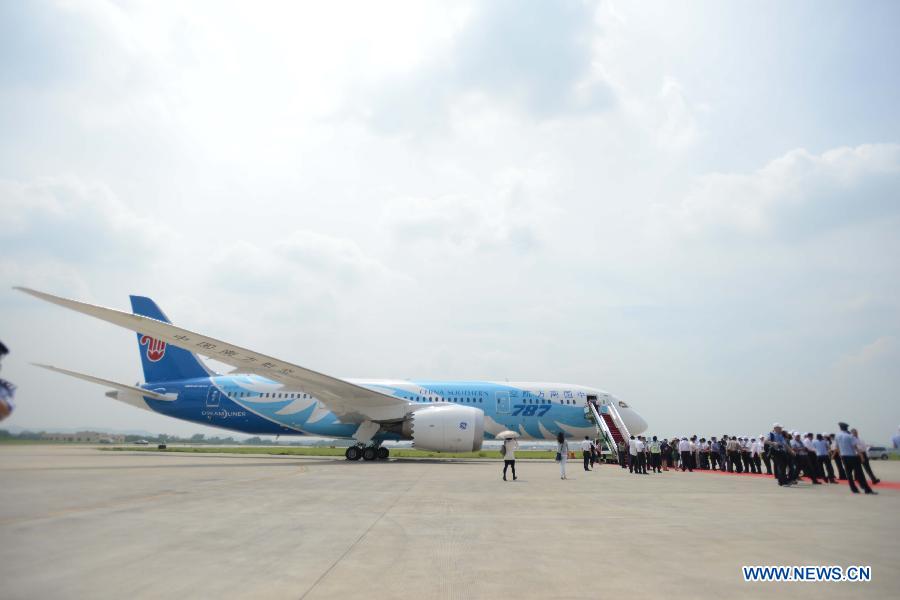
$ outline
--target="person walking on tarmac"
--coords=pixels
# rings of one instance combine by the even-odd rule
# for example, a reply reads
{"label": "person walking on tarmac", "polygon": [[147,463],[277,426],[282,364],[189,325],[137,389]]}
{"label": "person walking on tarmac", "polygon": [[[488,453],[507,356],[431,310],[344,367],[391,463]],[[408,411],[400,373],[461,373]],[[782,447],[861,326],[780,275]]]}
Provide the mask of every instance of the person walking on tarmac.
{"label": "person walking on tarmac", "polygon": [[838,448],[835,434],[829,434],[828,438],[830,446],[830,453],[835,462],[838,470],[838,480],[847,480],[847,475],[841,457],[839,448]]}
{"label": "person walking on tarmac", "polygon": [[779,486],[784,486],[790,484],[787,472],[787,467],[788,455],[787,446],[788,442],[783,431],[782,426],[778,423],[774,423],[772,432],[769,433],[768,442],[773,464],[775,476]]}
{"label": "person walking on tarmac", "polygon": [[852,428],[850,433],[857,438],[857,446],[863,470],[870,476],[873,485],[877,485],[881,481],[873,473],[869,462],[868,451],[868,446],[864,441],[860,439],[856,428]]}
{"label": "person walking on tarmac", "polygon": [[567,479],[566,474],[566,466],[569,448],[563,432],[559,431],[557,437],[557,460],[560,464],[560,469],[561,479],[563,480]]}
{"label": "person walking on tarmac", "polygon": [[761,453],[761,457],[766,469],[766,475],[772,475],[771,458],[770,449],[766,436],[762,435],[759,438],[759,442],[763,444],[763,449]]}
{"label": "person walking on tarmac", "polygon": [[857,494],[859,491],[854,481],[854,477],[866,494],[877,494],[869,486],[863,473],[857,447],[857,438],[850,433],[848,424],[840,421],[839,425],[840,431],[836,436],[836,440],[841,457],[852,493]]}
{"label": "person walking on tarmac", "polygon": [[507,482],[507,469],[511,467],[514,482],[517,478],[515,464],[515,452],[518,448],[518,441],[514,438],[510,437],[503,441],[503,455],[504,461],[503,476],[503,480]]}
{"label": "person walking on tarmac", "polygon": [[682,437],[678,445],[678,449],[681,459],[681,470],[683,473],[686,469],[692,472],[693,470],[691,458],[691,444],[686,437]]}
{"label": "person walking on tarmac", "polygon": [[751,473],[761,474],[761,455],[763,452],[763,444],[761,440],[756,439],[752,439],[750,447],[751,453]]}
{"label": "person walking on tarmac", "polygon": [[584,470],[589,471],[591,470],[590,466],[591,456],[591,444],[589,436],[585,436],[581,444]]}
{"label": "person walking on tarmac", "polygon": [[822,433],[818,433],[816,438],[812,443],[815,450],[817,463],[818,463],[819,472],[829,483],[836,484],[835,476],[829,454],[829,444]]}
{"label": "person walking on tarmac", "polygon": [[814,434],[808,431],[801,441],[806,452],[807,470],[811,479],[814,484],[819,484],[818,478],[825,478],[824,471],[821,471],[817,455],[817,451],[814,444]]}
{"label": "person walking on tarmac", "polygon": [[742,473],[742,467],[740,455],[740,444],[735,436],[730,436],[726,444],[726,450],[728,466],[728,471]]}

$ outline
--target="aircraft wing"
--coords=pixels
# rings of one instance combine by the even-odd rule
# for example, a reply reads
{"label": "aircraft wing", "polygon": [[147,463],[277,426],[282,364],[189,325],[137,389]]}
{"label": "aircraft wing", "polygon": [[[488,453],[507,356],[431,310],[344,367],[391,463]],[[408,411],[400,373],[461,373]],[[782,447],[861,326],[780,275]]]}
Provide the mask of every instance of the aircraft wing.
{"label": "aircraft wing", "polygon": [[233,366],[244,372],[256,374],[311,394],[321,401],[345,423],[354,423],[366,421],[386,422],[404,420],[414,409],[408,401],[372,390],[263,354],[245,348],[147,317],[77,301],[22,287],[15,287],[19,290],[38,298],[91,316]]}
{"label": "aircraft wing", "polygon": [[176,400],[175,394],[164,394],[141,388],[137,386],[132,386],[101,378],[49,365],[33,363],[36,366],[56,372],[64,374],[87,381],[110,387],[118,391],[135,394],[142,396],[151,398],[155,400],[170,401]]}

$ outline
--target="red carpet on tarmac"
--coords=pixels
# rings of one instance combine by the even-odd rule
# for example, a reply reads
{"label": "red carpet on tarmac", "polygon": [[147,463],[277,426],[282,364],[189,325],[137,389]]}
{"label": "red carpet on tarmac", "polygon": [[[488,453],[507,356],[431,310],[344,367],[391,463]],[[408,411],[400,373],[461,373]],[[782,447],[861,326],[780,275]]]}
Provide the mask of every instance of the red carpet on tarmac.
{"label": "red carpet on tarmac", "polygon": [[[716,474],[743,477],[773,478],[771,475],[751,473],[740,473],[716,470],[706,470],[694,469],[694,473]],[[886,481],[882,480],[877,484],[873,485],[869,479],[866,480],[874,490],[890,489],[900,491],[900,482]],[[847,480],[838,480],[839,484],[847,485]],[[801,478],[801,481],[810,482],[805,478]],[[670,469],[676,471],[681,472],[681,469]],[[829,485],[824,483],[821,485]]]}

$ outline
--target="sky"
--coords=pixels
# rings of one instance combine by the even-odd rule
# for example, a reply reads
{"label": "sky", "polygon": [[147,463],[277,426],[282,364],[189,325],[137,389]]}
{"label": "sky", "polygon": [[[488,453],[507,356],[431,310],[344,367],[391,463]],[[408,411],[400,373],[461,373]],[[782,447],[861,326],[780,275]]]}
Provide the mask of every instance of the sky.
{"label": "sky", "polygon": [[104,388],[37,369],[30,362],[48,363],[132,384],[142,379],[134,334],[15,292],[17,284],[127,311],[129,294],[151,295],[177,324],[336,376],[557,381],[600,387],[629,402],[648,421],[651,433],[760,435],[778,420],[793,430],[834,431],[837,420],[848,420],[870,442],[886,442],[900,424],[900,51],[900,4],[885,0],[860,7],[847,2],[550,2],[534,1],[232,2],[41,1],[0,3],[0,336],[11,349],[1,374],[18,385],[16,412],[2,425],[37,428],[103,427],[179,434],[220,432],[135,409],[104,397]]}

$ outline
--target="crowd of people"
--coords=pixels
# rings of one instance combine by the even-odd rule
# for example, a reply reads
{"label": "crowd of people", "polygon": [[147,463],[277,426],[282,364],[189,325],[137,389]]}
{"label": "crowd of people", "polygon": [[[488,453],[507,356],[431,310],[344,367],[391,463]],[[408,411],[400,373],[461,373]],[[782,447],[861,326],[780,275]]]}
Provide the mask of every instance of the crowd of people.
{"label": "crowd of people", "polygon": [[[739,473],[764,474],[774,477],[779,486],[793,486],[804,476],[816,485],[847,480],[852,493],[859,493],[858,485],[867,494],[875,494],[866,478],[867,474],[874,486],[881,481],[872,472],[865,442],[860,439],[858,431],[841,421],[838,434],[787,431],[777,422],[769,434],[756,437],[723,435],[706,438],[697,435],[659,439],[655,436],[633,436],[617,443],[618,463],[622,468],[639,475],[679,469],[683,471],[706,470]],[[584,471],[590,471],[602,460],[601,441],[586,436],[580,444]],[[519,445],[514,438],[504,439],[501,450],[504,460],[503,479],[507,481],[507,471],[510,467],[515,481],[515,452]],[[556,460],[560,465],[560,479],[566,479],[566,466],[571,447],[563,433],[558,432]],[[893,441],[896,449],[900,444],[900,433]]]}
{"label": "crowd of people", "polygon": [[618,461],[621,467],[635,474],[660,473],[674,468],[683,471],[706,470],[762,474],[773,476],[780,487],[794,485],[803,477],[809,478],[813,484],[836,483],[840,480],[848,481],[851,491],[858,494],[857,483],[868,494],[875,494],[866,480],[866,473],[874,486],[880,481],[873,473],[866,450],[867,446],[860,438],[857,430],[842,422],[838,434],[786,431],[779,423],[775,423],[771,432],[757,437],[724,435],[707,438],[696,435],[658,439],[657,437],[633,436],[618,443]]}

